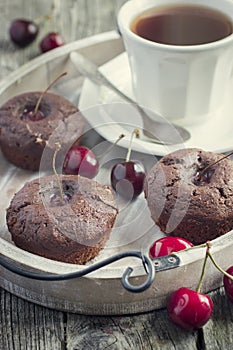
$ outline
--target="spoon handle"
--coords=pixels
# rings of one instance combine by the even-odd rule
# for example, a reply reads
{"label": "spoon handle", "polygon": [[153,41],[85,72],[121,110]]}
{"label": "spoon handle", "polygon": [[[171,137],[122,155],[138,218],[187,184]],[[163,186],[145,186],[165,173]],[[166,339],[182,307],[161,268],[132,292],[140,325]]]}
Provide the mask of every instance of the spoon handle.
{"label": "spoon handle", "polygon": [[[170,144],[170,145],[184,142],[190,138],[190,134],[187,130],[182,127],[167,123],[153,120],[149,117],[142,107],[141,107],[132,99],[126,95],[113,84],[99,71],[99,67],[94,63],[85,57],[81,54],[77,52],[71,52],[70,55],[71,62],[75,65],[76,69],[84,76],[85,76],[98,85],[103,85],[109,88],[125,101],[135,106],[142,118],[144,129],[143,133],[147,138],[148,141],[160,144]],[[159,137],[155,136],[159,134]],[[175,129],[175,133],[173,132]]]}
{"label": "spoon handle", "polygon": [[136,105],[136,102],[126,95],[121,91],[113,84],[99,71],[99,67],[91,61],[89,60],[85,57],[77,52],[71,52],[70,57],[70,58],[72,62],[77,68],[82,75],[87,77],[88,78],[92,81],[99,85],[103,85],[108,87],[123,99],[128,102]]}

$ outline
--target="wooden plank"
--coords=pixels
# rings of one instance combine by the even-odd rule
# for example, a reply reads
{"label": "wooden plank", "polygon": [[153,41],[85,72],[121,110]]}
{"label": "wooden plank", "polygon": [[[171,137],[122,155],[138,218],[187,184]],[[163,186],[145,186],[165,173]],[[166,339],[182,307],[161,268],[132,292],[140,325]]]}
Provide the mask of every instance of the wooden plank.
{"label": "wooden plank", "polygon": [[0,349],[3,350],[39,350],[46,350],[65,349],[65,340],[64,313],[39,306],[16,297],[0,289],[0,296],[1,309],[0,316]]}
{"label": "wooden plank", "polygon": [[190,349],[207,350],[220,349],[229,350],[233,348],[233,334],[232,330],[233,310],[232,304],[228,300],[225,295],[223,288],[210,293],[215,306],[213,315],[211,319],[203,329],[203,331],[198,331],[191,333],[187,333],[172,325],[167,317],[166,310],[161,310],[145,314],[123,317],[92,317],[68,313],[68,314],[45,308],[20,299],[0,289],[1,310],[0,313],[0,349],[9,350],[27,349],[31,350],[38,349],[42,350],[65,349],[71,350],[80,349],[103,349],[107,347],[110,349],[132,349],[139,350],[150,349],[177,350]]}
{"label": "wooden plank", "polygon": [[[24,0],[10,0],[6,1],[0,0],[0,21],[1,25],[0,36],[0,79],[6,76],[12,71],[25,63],[31,59],[41,54],[38,45],[42,37],[49,31],[58,31],[64,38],[66,43],[99,33],[116,29],[116,16],[119,8],[126,0],[68,0],[64,1],[60,0],[32,0],[28,1]],[[8,29],[11,21],[16,18],[23,18],[34,19],[50,14],[53,2],[55,6],[51,22],[45,22],[40,27],[40,32],[36,40],[31,45],[24,49],[19,49],[14,46],[9,39]]]}
{"label": "wooden plank", "polygon": [[182,332],[171,324],[167,316],[166,310],[159,310],[161,311],[152,312],[145,314],[123,317],[95,317],[79,316],[71,314],[67,314],[67,326],[66,330],[67,350],[82,350],[103,349],[107,348],[113,350],[125,349],[144,350],[150,349],[157,350],[157,349],[170,350],[174,349],[179,350],[197,350],[196,344],[197,342],[198,332],[190,333]]}
{"label": "wooden plank", "polygon": [[213,314],[210,320],[206,325],[203,333],[205,345],[207,350],[217,349],[232,350],[233,348],[233,304],[229,300],[225,294],[223,287],[209,294],[213,301],[214,305],[214,309]]}

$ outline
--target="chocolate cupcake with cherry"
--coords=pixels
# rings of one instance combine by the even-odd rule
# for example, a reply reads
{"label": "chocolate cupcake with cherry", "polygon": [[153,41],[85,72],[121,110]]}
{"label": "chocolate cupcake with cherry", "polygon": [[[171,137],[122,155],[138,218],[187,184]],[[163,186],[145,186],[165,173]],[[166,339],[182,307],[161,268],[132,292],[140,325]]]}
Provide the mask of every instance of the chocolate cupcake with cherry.
{"label": "chocolate cupcake with cherry", "polygon": [[102,185],[91,179],[85,178],[78,175],[60,175],[56,174],[35,179],[25,184],[14,196],[7,211],[6,217],[8,228],[11,234],[12,239],[17,246],[29,252],[54,260],[76,264],[83,264],[97,256],[107,241],[117,216],[118,210],[111,187]]}
{"label": "chocolate cupcake with cherry", "polygon": [[233,227],[233,161],[229,158],[222,155],[210,152],[206,152],[200,149],[181,149],[165,156],[158,161],[148,174],[147,181],[145,188],[145,194],[152,218],[155,222],[165,234],[182,237],[195,244],[199,244],[216,238],[230,231]]}
{"label": "chocolate cupcake with cherry", "polygon": [[[34,171],[39,169],[41,158],[46,145],[48,153],[50,145],[47,144],[51,135],[59,125],[64,124],[64,129],[67,118],[78,111],[76,106],[63,97],[46,91],[44,92],[29,92],[18,95],[7,101],[0,109],[0,147],[5,157],[12,163],[18,167],[25,169]],[[77,140],[81,136],[84,126],[84,120],[82,120],[76,135]],[[67,137],[68,142],[69,144],[69,137]]]}

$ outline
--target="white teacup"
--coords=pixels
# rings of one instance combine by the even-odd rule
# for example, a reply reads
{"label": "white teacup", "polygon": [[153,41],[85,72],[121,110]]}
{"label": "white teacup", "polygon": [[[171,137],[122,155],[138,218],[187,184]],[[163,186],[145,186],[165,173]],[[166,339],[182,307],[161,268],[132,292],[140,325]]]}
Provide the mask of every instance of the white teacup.
{"label": "white teacup", "polygon": [[[123,5],[118,14],[118,22],[123,38],[131,67],[133,90],[138,103],[160,114],[170,121],[177,121],[185,125],[189,125],[204,122],[224,106],[225,94],[230,82],[233,59],[233,0],[180,0],[178,7],[177,0],[130,0]],[[215,23],[212,31],[217,38],[205,38],[206,42],[202,43],[196,41],[184,44],[183,40],[192,40],[188,38],[181,38],[188,30],[177,24],[171,29],[173,38],[177,36],[182,43],[164,43],[152,41],[144,38],[139,29],[135,29],[139,22],[138,16],[146,11],[150,14],[155,11],[169,11],[167,6],[172,7],[172,12],[176,6],[176,11],[180,11],[179,6],[185,7],[190,6],[198,6],[197,11],[201,12],[208,7],[212,11],[218,11],[217,15],[218,25]],[[210,27],[212,23],[204,23],[204,27],[195,20],[195,25],[191,31],[200,31],[198,40],[206,35],[205,31]],[[165,35],[168,27],[165,23]],[[210,14],[212,22],[214,17]],[[193,9],[189,13],[194,13]],[[136,25],[131,24],[136,22]]]}

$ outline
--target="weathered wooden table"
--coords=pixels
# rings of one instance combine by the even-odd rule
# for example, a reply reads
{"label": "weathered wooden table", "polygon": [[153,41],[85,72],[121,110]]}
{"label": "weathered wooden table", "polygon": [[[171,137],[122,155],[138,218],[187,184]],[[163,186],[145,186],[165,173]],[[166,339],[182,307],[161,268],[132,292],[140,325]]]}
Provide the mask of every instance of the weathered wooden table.
{"label": "weathered wooden table", "polygon": [[[100,317],[80,315],[53,310],[28,302],[0,289],[0,350],[35,349],[45,350],[66,349],[72,350],[77,349],[181,349],[233,349],[233,306],[225,296],[223,287],[210,293],[215,305],[213,316],[203,329],[192,333],[186,333],[174,327],[169,321],[165,310],[159,310],[144,314],[129,316]],[[43,26],[42,31],[46,32],[50,28],[60,32],[67,43],[79,39],[116,28],[116,13],[124,0],[39,0],[0,0],[0,79],[5,77],[11,72],[39,54],[38,41],[24,50],[17,50],[8,39],[8,28],[11,20],[17,17],[30,18],[36,18],[49,13],[53,2],[55,6],[52,22]]]}

